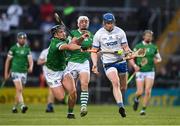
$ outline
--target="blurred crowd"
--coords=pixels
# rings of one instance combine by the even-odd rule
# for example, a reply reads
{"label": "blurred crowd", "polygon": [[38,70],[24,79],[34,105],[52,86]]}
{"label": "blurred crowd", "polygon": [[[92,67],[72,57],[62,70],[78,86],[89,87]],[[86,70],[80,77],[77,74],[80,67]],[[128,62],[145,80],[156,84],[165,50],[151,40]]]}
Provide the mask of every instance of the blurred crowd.
{"label": "blurred crowd", "polygon": [[[1,38],[0,47],[0,51],[6,54],[10,46],[15,43],[16,39],[16,31],[28,31],[28,42],[32,50],[33,58],[35,62],[36,62],[39,55],[42,49],[48,47],[50,37],[49,30],[52,26],[56,24],[53,16],[55,11],[57,11],[57,5],[60,4],[59,6],[63,6],[64,10],[61,14],[62,18],[67,26],[72,29],[76,28],[76,20],[79,15],[83,14],[87,15],[90,19],[90,25],[89,30],[94,33],[99,29],[102,25],[101,17],[104,12],[93,12],[89,13],[85,12],[79,12],[77,13],[74,9],[74,7],[80,5],[79,1],[75,0],[71,1],[71,0],[64,1],[62,0],[58,1],[48,0],[31,0],[27,2],[29,4],[21,4],[22,1],[14,0],[14,2],[8,5],[6,9],[0,10],[0,40]],[[133,31],[131,30],[140,31],[145,29],[148,27],[148,23],[152,14],[152,10],[149,5],[148,0],[142,0],[138,7],[137,6],[137,11],[127,14],[126,16],[121,13],[114,13],[117,18],[116,24],[122,28],[126,31]],[[164,79],[180,79],[180,66],[179,68],[180,60],[176,61],[170,60],[166,66],[162,68],[157,74],[157,78]],[[33,76],[37,76],[41,71],[39,67],[35,65],[36,69],[34,69]],[[164,12],[161,18],[163,19],[168,14]],[[3,58],[0,58],[0,64],[4,65],[3,64]],[[124,4],[124,0],[119,3],[122,7]],[[128,38],[130,45],[131,43],[131,38]],[[162,29],[167,24],[163,24]],[[88,3],[93,5],[93,2]],[[3,69],[0,69],[2,74]],[[179,56],[180,52],[177,52]],[[156,26],[156,24],[153,25]]]}

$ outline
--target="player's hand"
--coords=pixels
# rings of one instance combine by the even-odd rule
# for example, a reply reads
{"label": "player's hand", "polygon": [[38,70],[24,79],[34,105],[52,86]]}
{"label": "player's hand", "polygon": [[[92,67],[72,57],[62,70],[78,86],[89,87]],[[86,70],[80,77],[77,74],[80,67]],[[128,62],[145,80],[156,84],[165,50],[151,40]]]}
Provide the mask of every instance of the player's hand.
{"label": "player's hand", "polygon": [[83,38],[85,39],[89,37],[90,36],[89,33],[87,33],[87,32],[83,34],[82,37]]}
{"label": "player's hand", "polygon": [[98,69],[98,67],[94,65],[92,67],[92,72],[96,74],[99,74]]}
{"label": "player's hand", "polygon": [[87,52],[88,48],[88,47],[81,46],[81,52]]}
{"label": "player's hand", "polygon": [[136,72],[140,70],[140,67],[135,64],[134,66],[133,64],[133,67],[135,71]]}
{"label": "player's hand", "polygon": [[33,69],[34,68],[30,67],[28,69],[28,73],[32,73]]}

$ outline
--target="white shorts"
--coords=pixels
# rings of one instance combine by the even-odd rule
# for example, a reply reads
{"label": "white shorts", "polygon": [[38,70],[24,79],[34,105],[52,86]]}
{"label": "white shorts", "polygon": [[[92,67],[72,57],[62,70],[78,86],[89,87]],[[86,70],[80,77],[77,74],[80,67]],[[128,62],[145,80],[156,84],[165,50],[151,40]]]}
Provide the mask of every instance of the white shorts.
{"label": "white shorts", "polygon": [[80,63],[68,62],[68,64],[65,71],[67,72],[65,73],[71,73],[73,77],[74,78],[78,78],[79,74],[79,73],[84,72],[88,72],[86,73],[90,74],[90,67],[88,59],[87,61],[83,62],[85,63]]}
{"label": "white shorts", "polygon": [[27,80],[27,73],[24,73],[12,72],[11,75],[13,81],[16,81],[17,80],[22,82],[22,84],[26,84]]}
{"label": "white shorts", "polygon": [[44,65],[43,69],[46,80],[47,83],[50,88],[54,88],[62,85],[61,80],[62,80],[64,75],[64,71],[54,71],[50,69],[45,66]]}
{"label": "white shorts", "polygon": [[144,78],[149,78],[154,80],[155,76],[155,72],[137,72],[136,75],[136,80],[143,81],[146,79]]}

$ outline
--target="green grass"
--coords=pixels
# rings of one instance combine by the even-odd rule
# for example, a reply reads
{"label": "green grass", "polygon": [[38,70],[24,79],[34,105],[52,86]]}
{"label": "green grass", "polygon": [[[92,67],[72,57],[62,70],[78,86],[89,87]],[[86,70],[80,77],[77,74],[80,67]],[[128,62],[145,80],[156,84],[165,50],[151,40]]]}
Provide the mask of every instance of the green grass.
{"label": "green grass", "polygon": [[55,108],[55,113],[45,113],[45,105],[29,105],[29,109],[27,113],[25,114],[20,113],[20,112],[16,114],[11,113],[11,109],[12,105],[2,104],[0,104],[0,125],[161,125],[180,125],[180,107],[149,107],[147,110],[147,115],[145,116],[141,116],[140,117],[139,112],[140,111],[136,112],[133,111],[131,106],[126,107],[127,111],[127,117],[122,119],[118,113],[118,109],[116,105],[90,105],[88,108],[88,115],[85,117],[81,118],[79,114],[79,106],[75,106],[75,111],[76,119],[74,119],[70,120],[66,118],[67,106],[63,105],[56,105]]}

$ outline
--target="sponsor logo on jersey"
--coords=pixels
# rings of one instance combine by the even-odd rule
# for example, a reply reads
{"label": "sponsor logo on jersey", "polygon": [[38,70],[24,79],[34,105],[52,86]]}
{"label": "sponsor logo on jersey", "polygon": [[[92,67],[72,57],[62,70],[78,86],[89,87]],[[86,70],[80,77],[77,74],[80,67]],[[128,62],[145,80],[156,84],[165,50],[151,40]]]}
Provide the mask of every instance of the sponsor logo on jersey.
{"label": "sponsor logo on jersey", "polygon": [[112,42],[104,43],[108,46],[113,46],[118,44],[118,42],[116,41]]}

